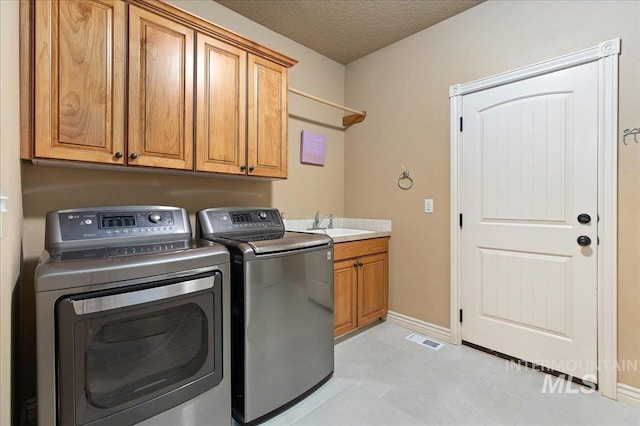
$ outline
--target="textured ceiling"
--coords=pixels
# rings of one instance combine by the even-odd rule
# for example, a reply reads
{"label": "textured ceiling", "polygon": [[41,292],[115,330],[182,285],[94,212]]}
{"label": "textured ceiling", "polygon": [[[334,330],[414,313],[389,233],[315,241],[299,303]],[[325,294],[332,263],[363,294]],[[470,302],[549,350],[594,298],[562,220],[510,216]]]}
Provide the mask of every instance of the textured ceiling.
{"label": "textured ceiling", "polygon": [[284,36],[343,64],[349,63],[481,3],[484,0],[214,0],[220,4]]}

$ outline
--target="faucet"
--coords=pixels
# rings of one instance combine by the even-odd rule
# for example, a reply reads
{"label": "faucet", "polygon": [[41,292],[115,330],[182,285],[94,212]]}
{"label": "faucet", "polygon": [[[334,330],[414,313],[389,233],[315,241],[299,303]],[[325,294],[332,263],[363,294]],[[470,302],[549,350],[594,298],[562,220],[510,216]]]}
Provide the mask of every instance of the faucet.
{"label": "faucet", "polygon": [[316,211],[313,224],[311,229],[313,230],[322,229],[326,229],[320,227],[321,223],[327,218],[329,218],[329,221],[328,228],[333,228],[333,214],[328,214],[320,218],[319,213],[319,211]]}

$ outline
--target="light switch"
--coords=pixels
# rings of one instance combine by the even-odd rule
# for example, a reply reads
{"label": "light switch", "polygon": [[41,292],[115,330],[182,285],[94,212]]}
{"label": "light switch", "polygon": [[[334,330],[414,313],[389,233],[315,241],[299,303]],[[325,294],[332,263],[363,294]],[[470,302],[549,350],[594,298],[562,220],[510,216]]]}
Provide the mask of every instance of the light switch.
{"label": "light switch", "polygon": [[424,209],[425,213],[433,213],[434,209],[434,203],[433,199],[427,199],[423,200],[425,201]]}

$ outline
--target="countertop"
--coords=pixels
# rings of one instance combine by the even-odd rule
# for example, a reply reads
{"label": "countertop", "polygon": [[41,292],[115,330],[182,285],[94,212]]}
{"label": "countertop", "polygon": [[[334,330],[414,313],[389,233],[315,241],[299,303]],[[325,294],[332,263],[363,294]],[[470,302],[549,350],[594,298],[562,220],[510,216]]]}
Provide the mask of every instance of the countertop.
{"label": "countertop", "polygon": [[[335,244],[356,241],[370,239],[380,238],[387,237],[391,237],[391,231],[375,231],[373,232],[368,232],[360,234],[330,237]],[[292,232],[305,232],[307,231],[301,230],[295,230]],[[323,234],[316,232],[313,233],[317,234],[324,235]],[[310,231],[306,233],[311,233]]]}
{"label": "countertop", "polygon": [[332,238],[335,244],[347,242],[378,238],[387,237],[391,236],[391,231],[377,231],[375,232],[352,235],[333,237]]}

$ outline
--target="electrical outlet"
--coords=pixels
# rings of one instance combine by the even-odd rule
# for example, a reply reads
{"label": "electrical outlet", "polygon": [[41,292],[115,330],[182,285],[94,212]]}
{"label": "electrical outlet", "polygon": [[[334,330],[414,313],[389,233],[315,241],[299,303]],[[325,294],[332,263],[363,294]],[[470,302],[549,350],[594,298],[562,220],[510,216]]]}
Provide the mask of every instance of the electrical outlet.
{"label": "electrical outlet", "polygon": [[434,209],[434,200],[432,199],[427,199],[423,200],[425,201],[424,209],[425,213],[433,213]]}

